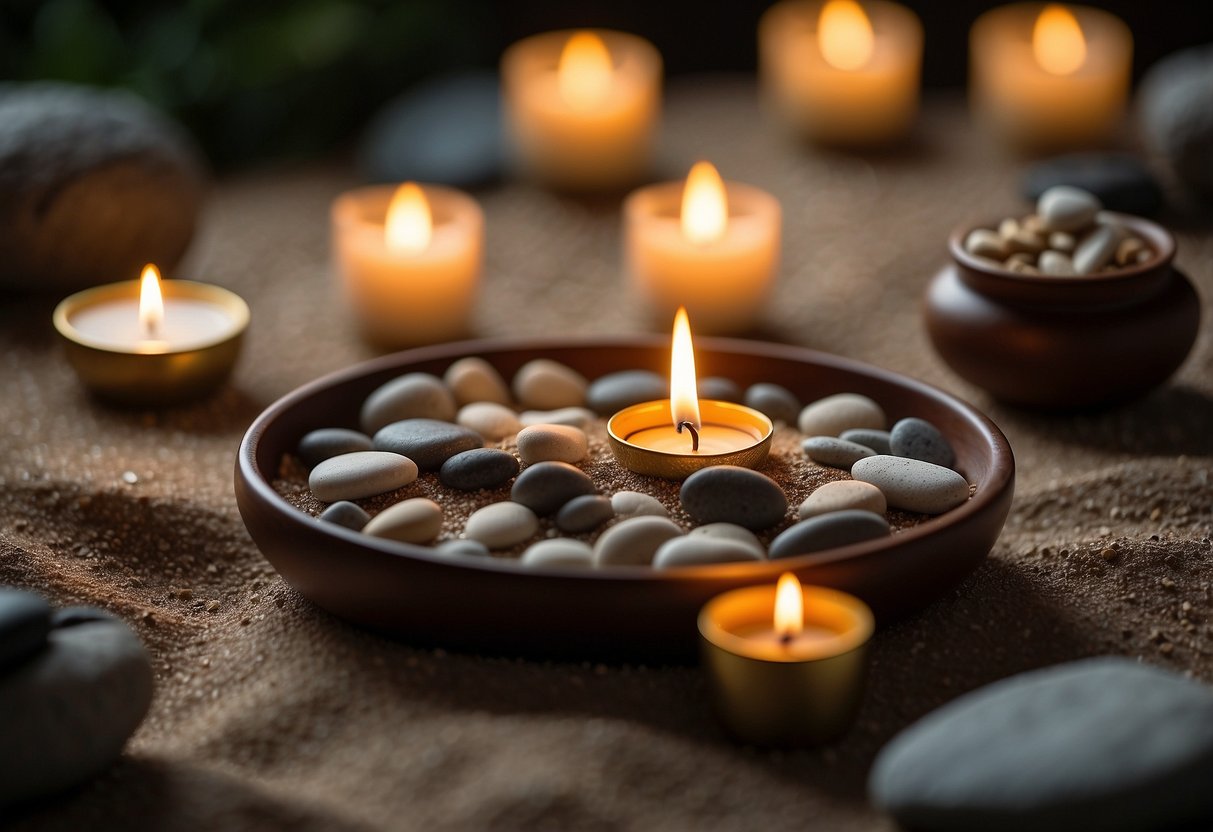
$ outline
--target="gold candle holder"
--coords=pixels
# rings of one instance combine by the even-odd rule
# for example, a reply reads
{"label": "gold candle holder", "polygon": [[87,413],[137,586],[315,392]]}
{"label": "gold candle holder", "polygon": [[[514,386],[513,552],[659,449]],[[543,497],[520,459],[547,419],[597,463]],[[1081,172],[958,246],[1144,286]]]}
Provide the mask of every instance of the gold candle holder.
{"label": "gold candle holder", "polygon": [[699,451],[692,451],[692,436],[675,430],[670,400],[658,400],[631,406],[613,415],[607,422],[608,442],[617,461],[632,472],[669,479],[682,479],[703,468],[719,465],[732,465],[753,468],[759,467],[768,455],[773,435],[773,422],[759,411],[734,403],[708,400],[699,402],[702,425],[698,432]]}
{"label": "gold candle holder", "polygon": [[874,630],[874,619],[868,606],[852,595],[827,588],[796,585],[802,602],[805,633],[794,639],[779,637],[774,628],[777,589],[773,586],[750,587],[723,593],[704,606],[698,618],[702,659],[713,686],[716,709],[727,732],[743,742],[767,746],[799,746],[825,743],[844,735],[859,709],[867,664],[867,645]]}

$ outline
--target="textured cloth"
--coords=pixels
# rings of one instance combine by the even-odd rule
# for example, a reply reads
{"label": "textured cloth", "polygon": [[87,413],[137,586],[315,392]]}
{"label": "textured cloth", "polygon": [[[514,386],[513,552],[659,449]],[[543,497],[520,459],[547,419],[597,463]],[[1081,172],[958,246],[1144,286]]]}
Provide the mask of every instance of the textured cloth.
{"label": "textured cloth", "polygon": [[[902,153],[865,159],[795,147],[761,119],[751,82],[705,81],[672,90],[662,142],[669,176],[682,176],[696,158],[712,159],[726,177],[770,189],[785,211],[784,263],[764,336],[851,356],[940,385],[986,411],[1010,437],[1020,467],[1015,507],[989,561],[947,598],[877,634],[866,703],[852,732],[833,748],[777,753],[741,748],[724,739],[712,716],[700,669],[544,663],[420,650],[355,629],[314,608],[282,582],[248,539],[232,497],[232,468],[241,432],[265,405],[303,382],[368,357],[329,276],[328,203],[354,180],[340,167],[309,167],[246,175],[219,183],[183,276],[224,284],[248,299],[254,318],[233,386],[207,403],[158,413],[108,409],[87,398],[59,353],[49,319],[54,299],[4,299],[0,317],[3,356],[0,445],[0,582],[36,588],[56,602],[102,605],[132,622],[154,656],[157,690],[152,710],[121,763],[93,784],[23,813],[18,828],[293,829],[770,829],[889,830],[893,824],[866,804],[863,785],[874,754],[898,729],[964,691],[1023,670],[1095,654],[1127,654],[1213,682],[1209,616],[1213,555],[1213,345],[1209,325],[1176,380],[1143,401],[1099,415],[1039,417],[1004,408],[951,374],[929,348],[919,312],[923,287],[945,260],[945,236],[958,221],[1024,213],[1017,196],[1019,165],[982,144],[955,102],[934,102],[924,116],[919,142]],[[481,193],[489,235],[478,331],[488,336],[663,331],[621,287],[618,201],[578,201],[517,184]],[[1213,294],[1213,233],[1180,227],[1178,262],[1202,288],[1207,323]]]}

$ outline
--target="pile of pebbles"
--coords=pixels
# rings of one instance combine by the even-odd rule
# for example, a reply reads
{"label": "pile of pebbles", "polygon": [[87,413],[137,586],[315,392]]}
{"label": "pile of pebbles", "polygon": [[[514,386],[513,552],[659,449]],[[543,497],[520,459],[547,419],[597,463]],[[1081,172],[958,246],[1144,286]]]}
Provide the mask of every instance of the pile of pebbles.
{"label": "pile of pebbles", "polygon": [[1105,212],[1098,197],[1082,189],[1063,185],[1049,188],[1037,199],[1036,212],[1022,218],[1006,217],[996,229],[976,228],[965,236],[964,248],[971,255],[1017,274],[1069,277],[1109,273],[1148,262],[1157,256],[1157,252],[1146,242]]}
{"label": "pile of pebbles", "polygon": [[[956,454],[939,429],[920,418],[902,419],[891,427],[881,405],[867,397],[844,392],[803,406],[794,394],[777,384],[756,384],[743,391],[728,379],[703,379],[701,396],[742,402],[769,415],[786,432],[798,427],[804,459],[851,475],[819,485],[799,506],[788,526],[789,498],[780,483],[758,471],[727,465],[704,468],[678,485],[654,480],[654,489],[677,489],[678,517],[655,495],[625,488],[609,494],[584,469],[605,438],[601,419],[627,406],[668,396],[668,383],[656,373],[636,370],[612,373],[590,382],[568,366],[541,358],[525,364],[508,384],[491,364],[476,356],[454,362],[443,377],[409,372],[377,388],[362,404],[359,430],[338,427],[313,430],[300,439],[296,461],[306,469],[310,496],[327,505],[318,518],[372,536],[430,547],[438,554],[487,557],[514,554],[523,567],[649,565],[659,569],[715,563],[777,559],[890,535],[889,509],[929,516],[945,512],[968,500],[971,486],[953,467]],[[429,496],[404,496],[371,514],[357,502],[407,489],[423,477],[437,481]],[[464,512],[459,530],[452,532],[450,512],[460,493],[505,493],[509,496]],[[289,481],[294,460],[283,463],[283,477]]]}

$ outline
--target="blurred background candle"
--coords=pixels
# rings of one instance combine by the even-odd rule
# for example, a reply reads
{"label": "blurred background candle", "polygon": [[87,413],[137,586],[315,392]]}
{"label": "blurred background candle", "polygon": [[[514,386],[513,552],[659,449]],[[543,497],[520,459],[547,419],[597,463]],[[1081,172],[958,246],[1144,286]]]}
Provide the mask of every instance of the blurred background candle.
{"label": "blurred background candle", "polygon": [[1105,142],[1121,122],[1129,84],[1133,44],[1129,28],[1114,15],[1091,7],[1023,3],[1000,7],[983,14],[973,25],[970,37],[971,98],[976,115],[1009,143],[1025,149],[1052,150],[1089,146]]}
{"label": "blurred background candle", "polygon": [[452,340],[469,334],[483,257],[484,217],[475,199],[460,191],[440,186],[406,183],[398,187],[386,186],[369,187],[342,194],[332,205],[332,227],[335,267],[345,292],[367,337],[378,345],[391,348]]}
{"label": "blurred background candle", "polygon": [[822,143],[846,145],[881,145],[900,139],[911,129],[918,107],[923,34],[919,20],[908,8],[883,0],[870,0],[861,4],[850,0],[786,0],[768,9],[759,24],[759,56],[764,92],[775,113],[805,137]]}
{"label": "blurred background candle", "polygon": [[506,118],[516,157],[524,172],[550,185],[575,190],[605,190],[628,187],[643,179],[650,170],[653,144],[661,105],[662,62],[659,53],[647,40],[629,34],[605,30],[555,31],[526,38],[511,46],[502,56],[501,71]]}
{"label": "blurred background candle", "polygon": [[631,282],[661,320],[668,320],[680,306],[685,306],[700,333],[741,333],[756,326],[771,290],[779,266],[781,233],[781,207],[772,194],[752,186],[734,182],[724,183],[711,163],[699,162],[692,169],[686,181],[662,183],[637,190],[624,201],[625,266]]}

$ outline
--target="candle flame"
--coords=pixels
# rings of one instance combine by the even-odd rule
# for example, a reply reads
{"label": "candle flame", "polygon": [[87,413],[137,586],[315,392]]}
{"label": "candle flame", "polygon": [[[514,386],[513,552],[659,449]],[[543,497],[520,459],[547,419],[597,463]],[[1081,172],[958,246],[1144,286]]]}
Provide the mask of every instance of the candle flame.
{"label": "candle flame", "polygon": [[804,604],[801,584],[793,573],[782,573],[777,585],[774,613],[774,627],[777,635],[783,638],[792,638],[800,634],[803,630]]}
{"label": "candle flame", "polygon": [[690,169],[684,190],[681,209],[681,225],[684,235],[694,243],[705,244],[718,240],[725,232],[728,220],[727,196],[723,182],[716,168],[709,162],[699,161]]}
{"label": "candle flame", "polygon": [[1087,46],[1081,27],[1071,11],[1059,4],[1050,4],[1043,9],[1036,21],[1033,32],[1033,50],[1036,61],[1043,69],[1051,74],[1062,76],[1071,75],[1084,65],[1086,60]]}
{"label": "candle flame", "polygon": [[825,61],[834,68],[847,71],[856,71],[868,64],[874,51],[874,33],[870,20],[860,4],[854,0],[829,0],[822,9],[818,25],[818,41],[820,50]]}
{"label": "candle flame", "polygon": [[680,427],[688,422],[695,431],[701,430],[701,422],[697,394],[696,373],[693,344],[688,315],[684,307],[680,306],[675,316],[671,357],[671,374],[670,391],[671,411],[674,425],[681,431]]}
{"label": "candle flame", "polygon": [[149,338],[155,336],[164,319],[164,307],[159,273],[155,265],[147,264],[143,269],[140,282],[139,322],[144,335]]}
{"label": "candle flame", "polygon": [[561,96],[568,105],[581,110],[591,109],[601,104],[607,96],[611,87],[612,65],[610,54],[602,38],[590,31],[579,31],[572,35],[563,48],[557,70],[557,83]]}
{"label": "candle flame", "polygon": [[388,207],[385,223],[385,236],[387,247],[391,250],[407,254],[417,254],[423,251],[429,246],[432,235],[432,217],[430,205],[422,189],[415,182],[407,182],[398,187]]}

